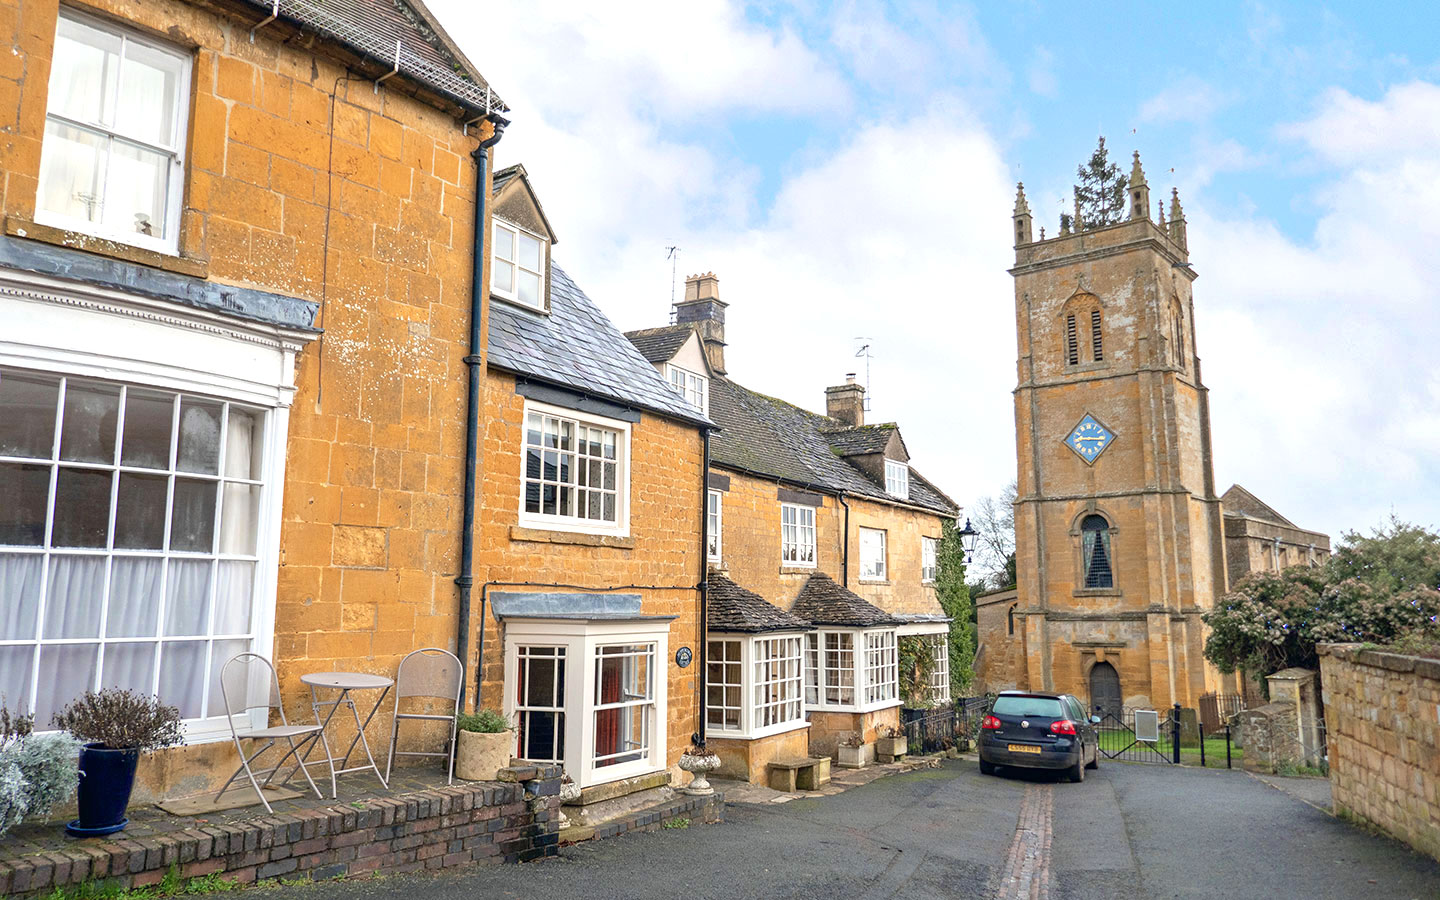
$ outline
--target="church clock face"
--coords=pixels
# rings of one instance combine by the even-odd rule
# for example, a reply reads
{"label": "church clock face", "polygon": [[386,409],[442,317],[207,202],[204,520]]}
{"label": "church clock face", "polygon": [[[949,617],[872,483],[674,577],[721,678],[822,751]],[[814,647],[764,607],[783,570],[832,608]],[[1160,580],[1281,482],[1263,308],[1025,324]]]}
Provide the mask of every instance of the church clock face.
{"label": "church clock face", "polygon": [[1114,434],[1087,413],[1063,441],[1088,464],[1092,464],[1107,447],[1113,442]]}

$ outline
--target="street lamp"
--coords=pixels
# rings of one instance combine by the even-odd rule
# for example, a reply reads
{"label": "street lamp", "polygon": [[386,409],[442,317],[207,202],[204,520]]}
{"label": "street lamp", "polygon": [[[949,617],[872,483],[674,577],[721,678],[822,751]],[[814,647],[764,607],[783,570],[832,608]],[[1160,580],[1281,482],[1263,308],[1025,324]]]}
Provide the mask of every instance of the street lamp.
{"label": "street lamp", "polygon": [[958,532],[962,542],[962,546],[965,552],[965,561],[968,565],[972,560],[974,551],[978,542],[979,532],[972,527],[971,522],[967,516],[964,527]]}

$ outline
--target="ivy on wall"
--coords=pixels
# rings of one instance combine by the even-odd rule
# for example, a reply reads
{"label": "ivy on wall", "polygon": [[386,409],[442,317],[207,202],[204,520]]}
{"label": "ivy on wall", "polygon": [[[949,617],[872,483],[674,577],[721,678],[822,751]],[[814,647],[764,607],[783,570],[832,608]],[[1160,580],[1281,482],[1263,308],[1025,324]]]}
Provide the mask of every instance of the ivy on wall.
{"label": "ivy on wall", "polygon": [[949,648],[949,668],[952,698],[966,696],[974,681],[973,665],[976,647],[974,616],[974,607],[966,581],[965,553],[958,530],[954,523],[946,521],[943,526],[937,554],[937,575],[936,584],[939,601],[946,615],[951,618],[948,636]]}

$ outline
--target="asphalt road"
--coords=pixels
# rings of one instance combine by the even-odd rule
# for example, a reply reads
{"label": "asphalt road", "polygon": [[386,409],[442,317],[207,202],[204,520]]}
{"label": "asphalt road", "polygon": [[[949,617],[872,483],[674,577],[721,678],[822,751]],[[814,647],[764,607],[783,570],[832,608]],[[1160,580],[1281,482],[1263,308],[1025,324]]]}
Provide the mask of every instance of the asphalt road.
{"label": "asphalt road", "polygon": [[[443,900],[521,897],[648,898],[845,898],[911,897],[1166,898],[1440,898],[1440,865],[1386,838],[1357,829],[1241,772],[1104,763],[1079,786],[1044,776],[981,777],[973,761],[950,761],[942,768],[886,778],[836,796],[762,807],[730,806],[723,824],[632,835],[565,848],[559,859],[515,866],[493,866],[430,877],[398,877],[283,888],[298,899],[419,897]],[[1031,847],[1024,884],[1006,879]]]}

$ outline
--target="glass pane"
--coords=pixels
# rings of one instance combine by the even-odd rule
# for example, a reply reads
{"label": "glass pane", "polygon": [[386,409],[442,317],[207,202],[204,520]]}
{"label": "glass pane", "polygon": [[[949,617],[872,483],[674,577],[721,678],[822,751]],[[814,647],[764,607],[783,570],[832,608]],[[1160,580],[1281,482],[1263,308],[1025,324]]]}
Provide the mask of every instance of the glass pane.
{"label": "glass pane", "polygon": [[498,225],[494,229],[494,240],[493,255],[496,260],[514,260],[514,233]]}
{"label": "glass pane", "polygon": [[33,465],[0,463],[0,496],[5,499],[0,505],[0,545],[39,546],[43,544],[49,492],[50,469],[49,465]]}
{"label": "glass pane", "polygon": [[510,263],[502,262],[497,260],[492,263],[493,267],[492,276],[492,288],[509,294],[514,290],[513,284],[514,268]]}
{"label": "glass pane", "polygon": [[32,640],[36,637],[35,626],[38,609],[43,560],[40,555],[0,554],[0,617],[0,640]]}
{"label": "glass pane", "polygon": [[50,639],[98,637],[105,584],[105,558],[101,556],[57,556],[51,558],[43,637]]}
{"label": "glass pane", "polygon": [[183,718],[199,718],[202,714],[202,694],[203,693],[206,641],[189,641],[185,642],[167,642],[162,645],[158,694],[159,700],[178,707]]}
{"label": "glass pane", "polygon": [[[216,474],[218,470],[219,440],[221,423],[221,404],[207,401],[197,401],[186,398],[181,401],[179,431],[179,451],[176,468],[181,471],[209,474]],[[249,478],[249,443],[242,440],[239,446],[228,445],[227,450],[234,450],[240,458],[236,466],[241,473],[238,477]],[[242,438],[249,436],[242,426]]]}
{"label": "glass pane", "polygon": [[519,257],[517,261],[521,267],[534,271],[540,271],[540,243],[537,239],[526,234],[519,234]]}
{"label": "glass pane", "polygon": [[103,652],[103,665],[100,681],[102,688],[116,688],[127,689],[146,695],[152,692],[156,645],[153,641],[140,643],[119,643],[106,645]]}
{"label": "glass pane", "polygon": [[207,635],[209,614],[211,562],[207,560],[171,560],[166,593],[164,634],[169,636]]}
{"label": "glass pane", "polygon": [[165,208],[171,157],[115,139],[110,146],[110,157],[105,180],[103,207],[103,221],[105,225],[118,231],[157,237],[166,237]]}
{"label": "glass pane", "polygon": [[118,549],[163,549],[168,475],[143,475],[121,472],[118,491],[114,546]]}
{"label": "glass pane", "polygon": [[[225,474],[229,477],[256,480],[261,479],[263,424],[260,412],[244,409],[231,405],[229,413],[226,440],[226,453]],[[182,426],[181,447],[182,461],[186,456],[186,425],[182,413]],[[204,404],[196,402],[195,406],[200,409]],[[190,469],[185,471],[201,471]]]}
{"label": "glass pane", "polygon": [[223,487],[224,502],[221,521],[220,552],[229,554],[252,555],[256,554],[256,535],[261,488],[257,485],[226,483]]}
{"label": "glass pane", "polygon": [[116,557],[112,563],[110,590],[106,620],[106,635],[110,637],[142,637],[155,635],[160,604],[163,560],[156,557]]}
{"label": "glass pane", "polygon": [[555,706],[555,696],[554,661],[531,660],[528,665],[528,680],[524,705],[546,707]]}
{"label": "glass pane", "polygon": [[121,92],[115,118],[117,130],[152,143],[168,146],[175,146],[176,101],[179,95],[179,85],[185,62],[180,57],[130,40],[126,46],[124,63],[121,68]]}
{"label": "glass pane", "polygon": [[250,618],[253,590],[254,563],[235,561],[220,561],[217,581],[215,618],[212,634],[245,634],[250,632]]}
{"label": "glass pane", "polygon": [[225,702],[221,694],[219,679],[221,669],[226,661],[241,653],[246,652],[250,649],[250,640],[215,641],[213,646],[211,666],[208,711],[208,715],[224,715],[226,711]]}
{"label": "glass pane", "polygon": [[67,382],[61,442],[61,460],[113,464],[120,389],[115,386],[82,382],[71,379]]}
{"label": "glass pane", "polygon": [[22,714],[31,710],[30,690],[33,671],[34,647],[29,645],[23,646],[0,646],[0,703],[13,714]]}
{"label": "glass pane", "polygon": [[79,695],[94,688],[99,648],[97,644],[44,645],[40,650],[39,677],[37,683],[36,722],[49,723],[55,712]]}
{"label": "glass pane", "polygon": [[75,547],[102,548],[106,546],[109,512],[112,471],[61,468],[58,473],[54,519],[51,544],[55,547]]}
{"label": "glass pane", "polygon": [[518,283],[517,298],[519,302],[536,307],[540,306],[539,288],[540,280],[538,275],[524,272],[519,272],[518,277]]}
{"label": "glass pane", "polygon": [[123,465],[166,470],[170,469],[170,452],[173,418],[173,395],[138,390],[131,388],[126,395],[121,461]]}
{"label": "glass pane", "polygon": [[6,371],[0,374],[0,456],[13,456],[44,459],[51,458],[54,438],[55,413],[58,401],[58,379]]}
{"label": "glass pane", "polygon": [[212,552],[214,541],[214,520],[217,486],[215,482],[177,478],[175,482],[170,537],[170,550],[193,552]]}
{"label": "glass pane", "polygon": [[106,162],[108,139],[87,130],[55,121],[47,121],[44,143],[37,206],[41,209],[83,221],[98,221],[101,217],[103,190],[101,180]]}
{"label": "glass pane", "polygon": [[88,122],[108,121],[109,105],[114,94],[121,40],[119,36],[62,15],[58,23],[49,83],[49,108],[70,118]]}

